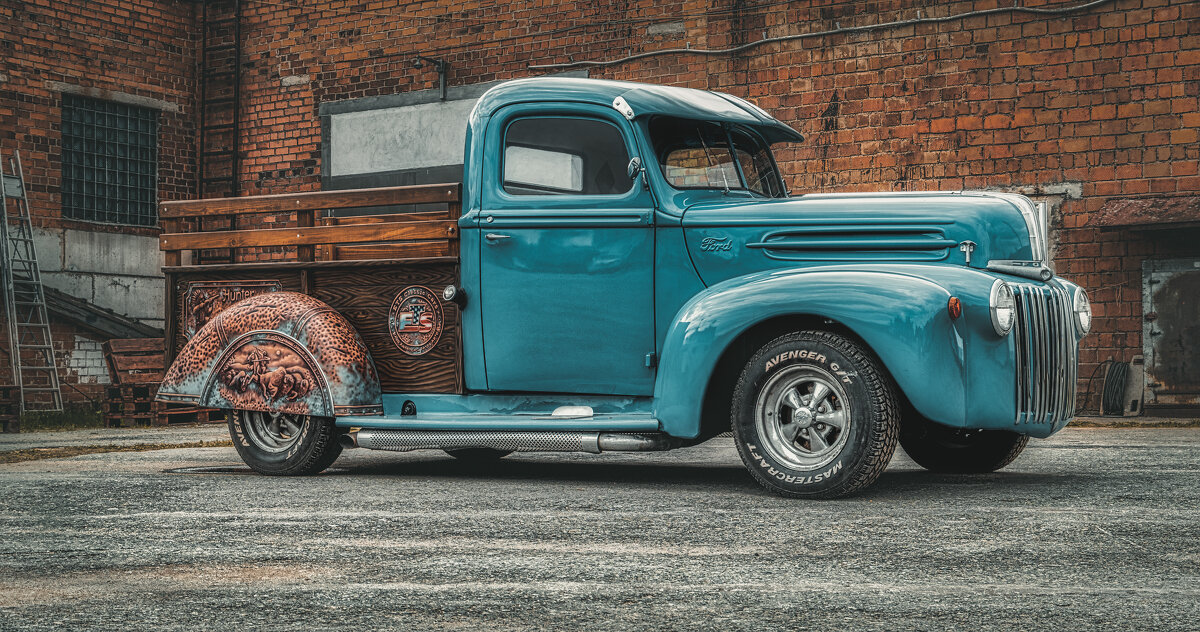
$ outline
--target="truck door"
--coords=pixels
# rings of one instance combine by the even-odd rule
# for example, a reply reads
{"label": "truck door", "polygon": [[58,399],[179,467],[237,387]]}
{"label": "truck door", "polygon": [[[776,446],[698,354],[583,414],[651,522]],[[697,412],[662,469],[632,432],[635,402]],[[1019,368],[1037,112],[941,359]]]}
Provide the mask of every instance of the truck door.
{"label": "truck door", "polygon": [[487,132],[487,157],[484,164],[480,222],[480,287],[485,367],[488,389],[506,391],[647,395],[653,392],[653,367],[648,355],[654,351],[652,197],[627,174],[627,166],[637,147],[630,125],[608,108],[574,105],[567,111],[543,105],[511,106],[491,120]]}

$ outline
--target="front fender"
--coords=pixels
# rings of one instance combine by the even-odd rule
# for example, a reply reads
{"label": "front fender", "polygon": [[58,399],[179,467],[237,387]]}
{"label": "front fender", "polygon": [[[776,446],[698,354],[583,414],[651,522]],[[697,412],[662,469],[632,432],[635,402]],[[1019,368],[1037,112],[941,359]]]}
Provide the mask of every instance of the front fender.
{"label": "front fender", "polygon": [[207,408],[255,410],[329,417],[354,414],[382,414],[381,390],[376,369],[364,342],[348,321],[328,305],[312,297],[294,292],[275,292],[250,297],[228,307],[200,329],[184,347],[166,373],[157,396],[158,401],[188,403]]}
{"label": "front fender", "polygon": [[740,335],[760,323],[783,316],[806,316],[830,319],[850,329],[872,349],[920,414],[945,423],[961,422],[965,414],[965,386],[963,364],[963,338],[946,312],[950,291],[938,283],[911,272],[852,267],[834,269],[780,270],[753,274],[719,283],[699,294],[682,307],[665,338],[655,392],[655,411],[665,433],[682,438],[697,438],[706,388],[721,356]]}

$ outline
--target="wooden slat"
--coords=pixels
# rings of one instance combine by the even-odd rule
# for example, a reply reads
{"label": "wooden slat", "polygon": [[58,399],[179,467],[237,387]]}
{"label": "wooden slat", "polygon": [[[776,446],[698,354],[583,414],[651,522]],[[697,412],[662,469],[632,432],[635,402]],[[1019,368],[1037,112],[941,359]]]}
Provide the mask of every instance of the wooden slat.
{"label": "wooden slat", "polygon": [[223,248],[341,244],[412,240],[453,239],[457,237],[456,221],[399,222],[342,226],[324,226],[305,228],[260,229],[190,233],[174,233],[160,235],[160,248],[165,251]]}
{"label": "wooden slat", "polygon": [[[180,323],[181,314],[177,312],[177,300],[176,283],[177,275],[164,270],[165,282],[165,291],[164,312],[165,316],[164,339],[164,366],[171,366],[180,348],[177,339],[177,329]],[[174,260],[178,266],[180,252],[168,253],[168,255],[175,254]],[[168,264],[172,258],[168,256]]]}
{"label": "wooden slat", "polygon": [[179,201],[167,201],[160,204],[160,218],[176,218],[263,212],[280,212],[433,203],[453,203],[459,200],[461,186],[457,183],[374,188],[339,191],[330,191]]}
{"label": "wooden slat", "polygon": [[104,345],[107,352],[120,354],[129,353],[147,353],[162,352],[164,347],[162,338],[138,338],[136,339],[113,339],[106,341]]}
{"label": "wooden slat", "polygon": [[330,217],[321,219],[323,225],[347,225],[381,223],[403,221],[441,220],[449,218],[446,211],[437,212],[421,211],[409,213],[394,213],[379,215],[369,215],[338,217]]}
{"label": "wooden slat", "polygon": [[139,373],[130,373],[122,375],[120,383],[132,385],[137,384],[154,384],[161,383],[164,374],[161,370],[157,372]]}
{"label": "wooden slat", "polygon": [[121,372],[139,370],[156,370],[161,372],[164,368],[164,357],[162,352],[151,355],[124,355],[116,354],[112,355],[111,360],[114,370]]}
{"label": "wooden slat", "polygon": [[446,240],[411,242],[401,244],[376,244],[345,246],[333,246],[335,258],[352,260],[373,259],[395,259],[401,256],[418,257],[440,257],[452,254],[450,243]]}
{"label": "wooden slat", "polygon": [[248,278],[240,275],[251,274],[260,277],[264,274],[275,272],[295,272],[306,270],[378,268],[394,265],[407,266],[418,266],[442,264],[455,264],[459,259],[455,256],[421,257],[376,260],[348,260],[307,262],[285,261],[248,262],[232,264],[213,264],[181,266],[170,268],[165,268],[165,272],[188,275],[212,273],[218,275],[234,272],[239,276],[213,276],[213,280],[227,280]]}

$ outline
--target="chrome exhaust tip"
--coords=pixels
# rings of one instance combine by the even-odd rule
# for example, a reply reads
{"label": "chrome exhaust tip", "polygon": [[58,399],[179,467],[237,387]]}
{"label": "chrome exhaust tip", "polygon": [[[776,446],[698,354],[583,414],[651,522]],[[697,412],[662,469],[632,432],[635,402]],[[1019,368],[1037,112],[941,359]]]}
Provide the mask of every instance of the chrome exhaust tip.
{"label": "chrome exhaust tip", "polygon": [[346,449],[350,449],[359,447],[357,439],[357,432],[349,432],[339,436],[338,441],[341,446]]}

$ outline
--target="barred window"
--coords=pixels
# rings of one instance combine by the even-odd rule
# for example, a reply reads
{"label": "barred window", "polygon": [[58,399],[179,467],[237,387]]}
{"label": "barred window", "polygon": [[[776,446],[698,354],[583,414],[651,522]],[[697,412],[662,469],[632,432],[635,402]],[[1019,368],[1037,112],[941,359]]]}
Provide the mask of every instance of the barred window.
{"label": "barred window", "polygon": [[62,211],[65,218],[108,224],[151,226],[157,224],[157,150],[158,114],[156,110],[64,93],[62,109]]}

